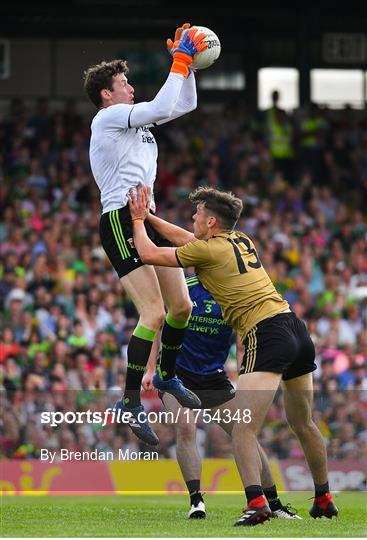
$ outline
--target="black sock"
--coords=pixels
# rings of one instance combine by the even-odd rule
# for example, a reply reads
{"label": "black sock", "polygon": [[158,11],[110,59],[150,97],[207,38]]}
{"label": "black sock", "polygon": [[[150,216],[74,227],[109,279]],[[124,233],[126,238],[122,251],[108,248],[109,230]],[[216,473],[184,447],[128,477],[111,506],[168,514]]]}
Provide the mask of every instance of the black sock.
{"label": "black sock", "polygon": [[193,479],[195,480],[190,480],[186,482],[186,485],[189,493],[199,492],[200,490],[200,480],[198,479]]}
{"label": "black sock", "polygon": [[124,405],[129,408],[133,408],[139,406],[141,403],[140,399],[141,383],[151,350],[155,336],[155,332],[146,328],[138,324],[129,342],[127,353],[127,365],[126,382],[124,396]]}
{"label": "black sock", "polygon": [[181,349],[187,324],[181,321],[177,321],[168,313],[162,330],[161,341],[162,346],[160,364],[158,371],[162,379],[165,380],[169,379],[175,376],[175,370],[176,358]]}
{"label": "black sock", "polygon": [[267,498],[269,505],[271,510],[274,511],[280,508],[282,505],[278,495],[276,486],[274,484],[272,487],[266,488],[263,489],[265,497]]}
{"label": "black sock", "polygon": [[327,481],[325,484],[318,484],[314,483],[315,489],[315,498],[324,495],[330,491],[329,484]]}
{"label": "black sock", "polygon": [[200,481],[199,479],[195,479],[186,482],[187,488],[189,492],[190,498],[190,504],[194,504],[195,505],[199,502],[203,500],[202,495],[200,491]]}
{"label": "black sock", "polygon": [[251,501],[256,498],[264,495],[263,488],[259,485],[251,485],[245,488],[245,492],[247,500],[247,502],[249,505]]}

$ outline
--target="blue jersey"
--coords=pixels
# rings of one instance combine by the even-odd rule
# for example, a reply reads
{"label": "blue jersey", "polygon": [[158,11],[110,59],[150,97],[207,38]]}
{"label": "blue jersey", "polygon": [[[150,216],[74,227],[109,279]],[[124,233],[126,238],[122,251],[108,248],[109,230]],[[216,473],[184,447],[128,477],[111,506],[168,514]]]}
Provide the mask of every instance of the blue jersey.
{"label": "blue jersey", "polygon": [[188,327],[186,330],[182,348],[176,360],[176,365],[185,370],[200,375],[211,375],[223,371],[231,344],[232,328],[226,324],[222,317],[221,309],[211,295],[201,284],[195,276],[186,280],[190,296],[193,303],[193,307]]}

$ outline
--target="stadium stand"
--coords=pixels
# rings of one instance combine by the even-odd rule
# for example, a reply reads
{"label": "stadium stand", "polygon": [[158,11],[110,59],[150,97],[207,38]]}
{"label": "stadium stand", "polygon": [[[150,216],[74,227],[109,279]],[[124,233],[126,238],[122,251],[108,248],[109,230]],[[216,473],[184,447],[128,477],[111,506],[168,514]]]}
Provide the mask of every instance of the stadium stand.
{"label": "stadium stand", "polygon": [[[2,161],[0,247],[0,302],[3,314],[0,324],[0,366],[2,422],[0,426],[0,456],[10,458],[37,458],[39,448],[99,449],[116,451],[120,448],[139,448],[140,444],[127,427],[67,425],[57,429],[40,424],[40,411],[103,410],[112,404],[124,383],[127,341],[136,323],[136,313],[129,299],[121,293],[117,275],[105,258],[98,236],[99,194],[89,169],[88,148],[90,118],[81,113],[72,101],[51,112],[45,99],[27,105],[18,98],[12,102],[0,126],[0,141]],[[291,173],[272,154],[266,114],[248,113],[242,103],[234,103],[218,114],[200,111],[155,131],[161,152],[155,193],[159,215],[184,227],[190,227],[192,210],[187,200],[188,193],[199,184],[233,190],[245,203],[245,210],[238,227],[253,237],[265,266],[278,289],[290,303],[294,311],[307,322],[316,346],[318,367],[315,376],[317,422],[328,443],[329,459],[356,459],[367,454],[367,368],[367,117],[364,111],[317,109],[321,127],[313,133],[315,142],[305,150],[302,126],[309,111],[301,110],[285,116],[293,128]],[[285,423],[280,395],[272,406],[259,440],[271,458],[300,458],[301,449]],[[232,457],[229,439],[216,425],[201,425],[199,442],[203,457]],[[154,427],[161,440],[158,451],[161,458],[174,457],[174,430],[170,424]],[[159,410],[161,403],[155,394],[144,394],[144,403],[148,410]],[[236,369],[233,358],[228,358],[228,371],[235,385]]]}

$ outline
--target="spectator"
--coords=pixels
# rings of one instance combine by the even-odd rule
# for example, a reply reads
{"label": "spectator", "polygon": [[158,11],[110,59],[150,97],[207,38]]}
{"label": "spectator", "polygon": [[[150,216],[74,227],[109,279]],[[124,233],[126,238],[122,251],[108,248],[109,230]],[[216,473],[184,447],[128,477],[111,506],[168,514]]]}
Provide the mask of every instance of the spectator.
{"label": "spectator", "polygon": [[[367,209],[366,113],[355,114],[351,123],[345,111],[322,111],[314,105],[307,114],[284,115],[274,94],[272,133],[240,104],[209,115],[199,109],[190,118],[190,124],[181,118],[174,126],[162,125],[157,133],[162,143],[156,185],[156,205],[163,217],[190,230],[193,212],[186,195],[200,183],[233,190],[246,204],[238,226],[253,236],[261,257],[277,287],[290,303],[293,310],[307,322],[316,346],[318,369],[315,373],[317,421],[328,443],[329,459],[354,459],[367,453],[367,423],[361,412],[366,405],[367,371]],[[90,172],[88,157],[88,120],[78,110],[76,103],[67,103],[63,109],[50,114],[47,100],[40,99],[34,110],[17,99],[10,105],[3,148],[4,181],[0,189],[3,218],[0,227],[0,302],[3,314],[0,320],[0,356],[2,421],[0,425],[0,451],[5,457],[37,457],[40,445],[56,449],[62,446],[72,449],[110,448],[116,456],[119,448],[139,449],[139,443],[126,426],[91,431],[69,427],[58,430],[39,423],[40,410],[104,410],[116,401],[115,392],[124,387],[126,371],[126,345],[138,319],[135,309],[122,290],[99,242],[98,227],[100,204]],[[297,457],[299,449],[283,418],[279,399],[272,406],[259,439],[270,457]],[[216,426],[201,425],[198,434],[201,454],[216,457],[231,457],[230,439]],[[172,457],[174,441],[172,426],[160,426],[160,457]],[[156,395],[143,394],[146,410],[158,410],[161,404]],[[276,146],[281,134],[286,135],[285,155]]]}

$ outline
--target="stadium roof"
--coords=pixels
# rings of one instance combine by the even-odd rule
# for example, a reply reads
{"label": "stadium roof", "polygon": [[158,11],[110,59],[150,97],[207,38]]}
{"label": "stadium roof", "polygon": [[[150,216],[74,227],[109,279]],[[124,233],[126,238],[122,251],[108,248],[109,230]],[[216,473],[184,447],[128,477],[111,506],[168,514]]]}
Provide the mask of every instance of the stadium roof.
{"label": "stadium roof", "polygon": [[214,30],[220,29],[220,34],[234,43],[249,35],[267,35],[278,36],[286,32],[288,36],[298,34],[301,27],[305,25],[311,34],[328,31],[359,32],[366,33],[367,23],[367,3],[351,1],[347,3],[326,1],[295,3],[291,4],[276,2],[269,3],[260,1],[238,5],[238,1],[230,0],[223,2],[203,2],[186,0],[183,5],[179,2],[158,0],[95,0],[45,1],[34,0],[30,1],[2,2],[0,6],[0,37],[28,37],[47,38],[92,37],[159,38],[168,36],[177,25],[185,21],[210,27]]}

